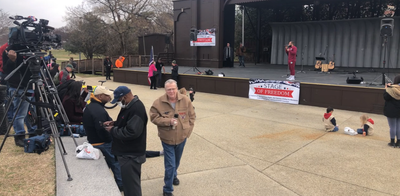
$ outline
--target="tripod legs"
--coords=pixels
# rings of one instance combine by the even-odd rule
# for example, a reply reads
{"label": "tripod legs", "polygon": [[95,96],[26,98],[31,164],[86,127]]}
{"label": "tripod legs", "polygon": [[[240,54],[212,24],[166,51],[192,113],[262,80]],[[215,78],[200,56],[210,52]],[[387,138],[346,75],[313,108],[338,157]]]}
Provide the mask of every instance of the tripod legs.
{"label": "tripod legs", "polygon": [[[10,135],[11,126],[13,125],[18,113],[21,109],[21,105],[28,101],[26,95],[28,91],[29,86],[33,85],[35,90],[35,96],[38,104],[36,110],[38,114],[44,114],[44,116],[49,123],[50,127],[54,140],[55,144],[57,144],[61,154],[62,158],[67,174],[67,180],[70,181],[72,180],[68,167],[66,163],[64,155],[67,154],[63,144],[58,131],[53,112],[51,108],[52,104],[50,104],[49,96],[47,97],[43,82],[41,79],[31,79],[21,95],[17,95],[19,90],[16,90],[10,100],[13,100],[17,96],[21,96],[19,103],[16,107],[15,114],[11,122],[8,126],[5,136],[0,147],[0,153],[6,140]],[[41,125],[42,118],[40,117],[43,115],[38,115],[39,119],[35,119],[38,121],[38,128],[36,131],[37,134],[42,134],[43,131]],[[11,106],[11,101],[9,101],[7,105],[7,112]],[[0,124],[5,120],[6,116],[5,114],[2,119]],[[42,106],[44,105],[48,105],[48,107]],[[72,136],[72,133],[70,129],[69,130]]]}

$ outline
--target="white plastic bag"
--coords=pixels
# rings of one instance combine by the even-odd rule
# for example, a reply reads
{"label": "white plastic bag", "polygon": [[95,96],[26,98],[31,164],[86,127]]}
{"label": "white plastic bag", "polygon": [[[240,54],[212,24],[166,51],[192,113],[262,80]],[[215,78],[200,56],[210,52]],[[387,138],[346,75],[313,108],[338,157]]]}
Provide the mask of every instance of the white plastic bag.
{"label": "white plastic bag", "polygon": [[345,127],[344,129],[344,133],[350,135],[352,135],[353,136],[358,134],[357,131],[355,131],[349,127]]}
{"label": "white plastic bag", "polygon": [[76,157],[82,159],[92,159],[96,160],[99,159],[100,155],[100,150],[93,147],[90,143],[86,142],[82,143],[84,144],[78,146],[76,149]]}

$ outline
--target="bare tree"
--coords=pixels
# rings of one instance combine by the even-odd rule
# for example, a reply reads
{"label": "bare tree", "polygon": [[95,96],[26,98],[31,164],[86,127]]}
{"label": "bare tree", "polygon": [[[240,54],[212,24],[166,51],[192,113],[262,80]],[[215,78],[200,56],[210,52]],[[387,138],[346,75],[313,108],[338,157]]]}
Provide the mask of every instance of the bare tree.
{"label": "bare tree", "polygon": [[120,48],[119,50],[120,54],[127,54],[127,41],[128,37],[131,32],[140,28],[137,24],[141,22],[146,21],[151,13],[148,5],[150,0],[87,0],[93,4],[93,10],[102,16],[106,22],[110,22],[111,23],[110,27],[116,34],[119,40]]}
{"label": "bare tree", "polygon": [[8,27],[10,27],[12,23],[12,20],[8,18],[9,16],[9,14],[1,9],[0,10],[0,45],[1,45],[7,42],[9,30],[8,31]]}

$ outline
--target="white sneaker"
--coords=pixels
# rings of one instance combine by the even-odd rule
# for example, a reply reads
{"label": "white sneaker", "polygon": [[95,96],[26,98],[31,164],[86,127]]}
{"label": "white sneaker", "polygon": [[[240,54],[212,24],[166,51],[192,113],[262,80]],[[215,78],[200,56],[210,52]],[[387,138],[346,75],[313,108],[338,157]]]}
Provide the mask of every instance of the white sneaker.
{"label": "white sneaker", "polygon": [[295,77],[292,75],[290,75],[288,79],[287,77],[287,80],[295,80]]}

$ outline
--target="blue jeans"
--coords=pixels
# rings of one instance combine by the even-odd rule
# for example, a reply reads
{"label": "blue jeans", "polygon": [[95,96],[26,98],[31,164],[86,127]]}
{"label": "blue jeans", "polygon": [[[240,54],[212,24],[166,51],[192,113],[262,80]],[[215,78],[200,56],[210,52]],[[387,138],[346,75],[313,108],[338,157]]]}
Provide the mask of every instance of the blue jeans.
{"label": "blue jeans", "polygon": [[[8,111],[7,112],[7,118],[9,122],[11,122],[13,117],[14,111],[14,106],[12,101],[11,100],[11,104]],[[12,96],[13,95],[9,93],[9,88],[10,88],[7,84],[7,92],[8,98],[11,98]],[[6,98],[5,104],[9,103],[8,102]]]}
{"label": "blue jeans", "polygon": [[238,56],[239,62],[239,66],[243,66],[242,65],[244,66],[244,56]]}
{"label": "blue jeans", "polygon": [[339,129],[336,125],[335,128],[331,131],[333,132],[337,132]]}
{"label": "blue jeans", "polygon": [[177,145],[169,145],[163,142],[162,141],[162,145],[164,150],[164,157],[165,175],[164,180],[165,186],[164,184],[163,190],[164,192],[169,193],[173,192],[173,179],[177,177],[177,170],[179,166],[182,155],[186,141],[186,138],[183,142]]}
{"label": "blue jeans", "polygon": [[400,118],[391,118],[387,117],[390,130],[390,137],[391,139],[395,139],[397,136],[397,140],[400,140]]}
{"label": "blue jeans", "polygon": [[363,134],[363,129],[357,129],[357,133],[359,134]]}
{"label": "blue jeans", "polygon": [[112,143],[104,143],[104,144],[96,146],[93,146],[96,148],[100,150],[104,156],[107,164],[108,166],[112,171],[114,175],[114,178],[118,187],[123,187],[121,173],[121,169],[120,165],[118,161],[116,161],[115,156],[112,154],[111,149]]}
{"label": "blue jeans", "polygon": [[[19,89],[17,93],[17,96],[12,100],[14,107],[13,115],[17,115],[13,124],[15,134],[25,134],[24,121],[26,120],[30,103],[25,100],[23,100],[21,104],[18,113],[16,110],[21,100],[21,97],[24,91],[23,89]],[[28,132],[30,133],[34,133],[36,126],[31,126],[30,123],[27,123]],[[17,89],[15,88],[10,87],[9,90],[9,94],[12,96]],[[31,101],[34,101],[34,97],[32,96],[30,96],[26,98]],[[28,90],[27,93],[32,93],[33,95],[33,90]]]}

